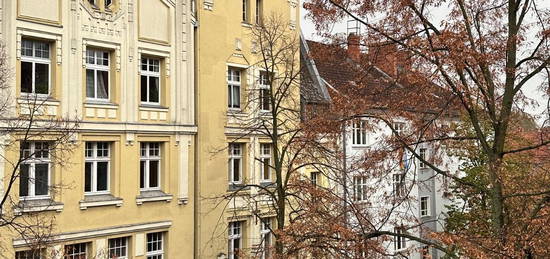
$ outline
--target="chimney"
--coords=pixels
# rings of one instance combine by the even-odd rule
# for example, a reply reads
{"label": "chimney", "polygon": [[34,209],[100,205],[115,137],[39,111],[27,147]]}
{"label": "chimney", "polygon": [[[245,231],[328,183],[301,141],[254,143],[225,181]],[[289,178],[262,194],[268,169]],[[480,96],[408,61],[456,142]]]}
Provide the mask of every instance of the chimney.
{"label": "chimney", "polygon": [[348,57],[355,61],[359,61],[361,52],[360,51],[360,36],[354,33],[350,33],[347,38],[347,51]]}

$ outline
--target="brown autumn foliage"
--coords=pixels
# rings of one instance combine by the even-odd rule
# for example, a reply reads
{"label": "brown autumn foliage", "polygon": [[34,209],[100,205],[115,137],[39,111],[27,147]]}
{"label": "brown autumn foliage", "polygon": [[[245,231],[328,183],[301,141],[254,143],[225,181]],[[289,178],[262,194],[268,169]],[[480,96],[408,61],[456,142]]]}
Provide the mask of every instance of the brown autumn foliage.
{"label": "brown autumn foliage", "polygon": [[[283,236],[290,254],[310,253],[319,258],[334,256],[354,258],[360,257],[373,258],[386,255],[382,243],[396,236],[403,236],[440,250],[451,256],[463,256],[473,258],[545,258],[550,256],[550,249],[546,243],[550,238],[548,206],[550,202],[550,184],[548,158],[550,139],[547,128],[548,114],[544,112],[532,117],[534,102],[524,94],[528,91],[540,91],[540,99],[548,99],[550,67],[550,43],[549,39],[550,9],[546,0],[512,0],[508,1],[476,0],[437,1],[429,0],[306,0],[304,5],[308,12],[307,16],[331,43],[315,46],[318,57],[313,57],[325,74],[334,74],[334,78],[326,78],[332,87],[329,111],[312,120],[310,130],[325,137],[335,148],[329,157],[340,161],[345,154],[338,154],[338,134],[343,125],[359,117],[369,118],[368,130],[377,131],[382,125],[391,129],[392,134],[384,138],[377,147],[366,151],[364,157],[341,168],[332,166],[334,174],[327,177],[345,186],[348,181],[346,173],[358,170],[378,185],[399,163],[404,151],[433,169],[436,177],[448,182],[446,193],[451,193],[456,205],[450,208],[444,232],[422,232],[422,224],[408,226],[418,230],[403,234],[384,230],[380,218],[387,219],[385,224],[392,225],[392,219],[400,217],[394,209],[407,202],[407,195],[398,201],[387,201],[388,196],[376,195],[376,185],[369,188],[369,203],[357,204],[350,200],[348,190],[325,188],[304,188],[304,208],[291,219],[291,223]],[[346,56],[342,36],[330,33],[331,25],[349,18],[358,21],[365,30],[358,42],[364,50],[361,55]],[[419,143],[428,144],[438,155],[427,161],[421,158],[416,147]],[[411,124],[406,133],[399,134],[391,123],[402,118]],[[451,155],[460,160],[460,170],[449,170],[444,158]],[[371,205],[379,202],[387,202],[391,209],[373,209]],[[389,77],[376,76],[384,71]],[[310,153],[329,152],[321,149]],[[539,123],[530,123],[534,119]]]}

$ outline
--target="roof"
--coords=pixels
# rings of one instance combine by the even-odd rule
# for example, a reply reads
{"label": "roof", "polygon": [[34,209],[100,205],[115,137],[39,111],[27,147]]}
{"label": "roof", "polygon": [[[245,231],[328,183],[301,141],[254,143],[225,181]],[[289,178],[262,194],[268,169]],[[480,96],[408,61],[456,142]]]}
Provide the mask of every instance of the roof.
{"label": "roof", "polygon": [[[307,68],[303,77],[303,92],[311,92],[324,94],[328,93],[326,100],[334,99],[336,94],[349,98],[363,98],[361,105],[369,108],[378,107],[406,107],[410,109],[429,111],[436,107],[446,104],[451,95],[425,77],[421,76],[410,69],[404,58],[398,61],[401,57],[395,58],[396,53],[400,55],[404,54],[397,51],[393,53],[372,51],[368,54],[360,52],[355,58],[351,58],[347,49],[337,44],[328,44],[302,39],[302,60]],[[315,103],[319,100],[304,93],[303,97],[307,103]],[[404,67],[392,69],[391,62],[404,62]],[[433,106],[436,101],[438,106]]]}

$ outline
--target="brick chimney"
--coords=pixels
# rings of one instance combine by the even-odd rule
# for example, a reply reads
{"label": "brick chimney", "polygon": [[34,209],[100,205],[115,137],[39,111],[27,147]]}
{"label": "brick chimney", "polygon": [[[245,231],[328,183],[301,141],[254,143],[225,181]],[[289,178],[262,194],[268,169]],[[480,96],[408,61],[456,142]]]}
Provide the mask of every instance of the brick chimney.
{"label": "brick chimney", "polygon": [[347,38],[347,53],[348,57],[355,61],[359,61],[361,53],[360,50],[360,36],[354,33],[350,33]]}

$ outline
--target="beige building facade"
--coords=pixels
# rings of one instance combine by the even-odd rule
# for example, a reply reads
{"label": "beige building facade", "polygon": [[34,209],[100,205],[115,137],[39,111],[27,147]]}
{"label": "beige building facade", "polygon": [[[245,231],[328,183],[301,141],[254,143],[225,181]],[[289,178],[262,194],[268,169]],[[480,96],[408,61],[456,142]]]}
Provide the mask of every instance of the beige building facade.
{"label": "beige building facade", "polygon": [[271,139],[259,134],[247,134],[248,129],[243,124],[243,119],[258,116],[252,113],[264,111],[270,109],[257,102],[265,79],[265,73],[262,69],[259,45],[252,35],[253,28],[273,16],[279,17],[290,32],[299,35],[299,0],[203,0],[197,7],[199,25],[196,38],[196,48],[198,53],[196,65],[197,81],[197,123],[199,130],[197,135],[196,190],[195,194],[196,202],[195,217],[196,221],[195,240],[197,258],[241,258],[239,252],[258,258],[269,258],[270,248],[274,243],[273,236],[269,230],[275,227],[275,215],[267,201],[258,199],[259,188],[251,185],[267,186],[273,183],[274,178],[263,165],[272,155]]}
{"label": "beige building facade", "polygon": [[[194,56],[194,30],[196,23],[191,2],[186,0],[0,0],[0,33],[14,75],[11,84],[13,114],[25,115],[31,105],[41,104],[40,116],[51,118],[67,118],[79,122],[78,130],[66,144],[73,151],[62,166],[54,163],[52,143],[43,135],[0,149],[3,160],[0,165],[0,192],[4,192],[9,184],[6,180],[14,166],[9,161],[17,160],[19,153],[29,157],[20,167],[21,176],[10,193],[11,199],[18,202],[13,212],[21,215],[21,219],[38,217],[53,220],[53,229],[47,245],[40,251],[44,258],[166,258],[193,258],[194,207],[195,137],[197,130],[195,121]],[[5,229],[0,234],[2,253],[6,258],[30,258],[29,241],[22,238],[19,233]],[[19,136],[2,136],[5,141]]]}

